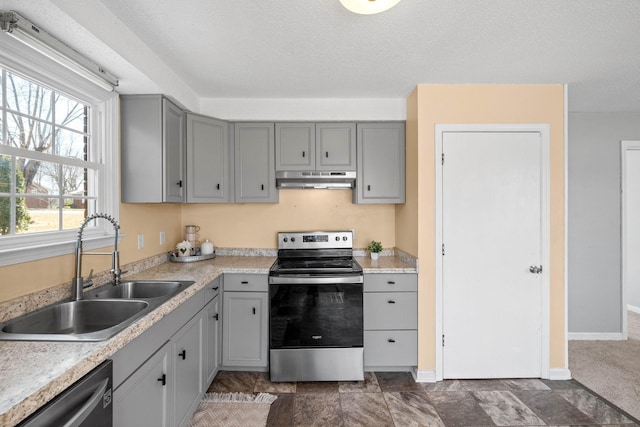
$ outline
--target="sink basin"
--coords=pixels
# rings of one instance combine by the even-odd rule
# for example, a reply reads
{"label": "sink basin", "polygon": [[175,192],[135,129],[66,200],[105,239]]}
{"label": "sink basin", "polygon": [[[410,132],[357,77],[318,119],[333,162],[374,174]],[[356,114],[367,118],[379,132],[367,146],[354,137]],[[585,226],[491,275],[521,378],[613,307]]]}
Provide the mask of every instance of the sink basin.
{"label": "sink basin", "polygon": [[147,301],[131,300],[102,300],[96,299],[65,302],[52,305],[4,323],[0,329],[0,340],[66,341],[101,341],[109,338],[125,328],[135,320],[150,311],[150,305]]}
{"label": "sink basin", "polygon": [[185,289],[188,285],[194,282],[168,281],[129,281],[114,285],[107,285],[100,288],[89,296],[97,298],[139,299],[146,299],[172,296]]}

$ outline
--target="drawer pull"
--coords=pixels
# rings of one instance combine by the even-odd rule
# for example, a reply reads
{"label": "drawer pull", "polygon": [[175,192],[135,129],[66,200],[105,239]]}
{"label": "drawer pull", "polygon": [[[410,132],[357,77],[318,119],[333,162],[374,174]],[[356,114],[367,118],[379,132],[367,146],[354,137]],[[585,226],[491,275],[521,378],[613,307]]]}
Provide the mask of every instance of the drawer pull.
{"label": "drawer pull", "polygon": [[256,308],[254,307],[252,308],[253,314],[254,316],[256,313]]}
{"label": "drawer pull", "polygon": [[394,281],[387,281],[387,283],[391,285],[395,285],[397,283]]}
{"label": "drawer pull", "polygon": [[394,304],[397,303],[393,300],[389,300],[388,303],[390,304]]}
{"label": "drawer pull", "polygon": [[213,292],[214,291],[217,291],[219,288],[217,285],[216,287],[212,287]]}
{"label": "drawer pull", "polygon": [[389,343],[393,343],[397,342],[392,338],[389,338],[388,341]]}
{"label": "drawer pull", "polygon": [[217,312],[216,314],[212,316],[217,322],[219,319],[219,315]]}
{"label": "drawer pull", "polygon": [[181,360],[186,360],[186,350],[183,349],[181,353],[177,354],[183,359]]}
{"label": "drawer pull", "polygon": [[241,284],[247,284],[250,282],[246,281],[241,281]]}
{"label": "drawer pull", "polygon": [[165,386],[166,384],[166,374],[163,373],[161,378],[158,378],[157,381],[161,382],[162,386]]}

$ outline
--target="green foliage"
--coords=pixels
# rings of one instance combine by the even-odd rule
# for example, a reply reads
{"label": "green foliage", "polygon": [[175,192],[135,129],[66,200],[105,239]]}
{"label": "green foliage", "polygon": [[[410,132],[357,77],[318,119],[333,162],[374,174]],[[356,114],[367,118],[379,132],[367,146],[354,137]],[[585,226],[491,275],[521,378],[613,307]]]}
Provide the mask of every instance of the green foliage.
{"label": "green foliage", "polygon": [[373,240],[372,241],[369,245],[368,244],[367,250],[372,253],[377,253],[382,251],[383,249],[381,242]]}
{"label": "green foliage", "polygon": [[[0,156],[0,193],[9,193],[11,189],[12,176],[10,158],[6,156]],[[8,197],[0,197],[0,235],[4,235],[9,233],[11,224],[11,199]],[[25,198],[16,198],[16,231],[28,230],[30,218]],[[16,176],[16,193],[25,193],[25,182],[22,171],[18,170]]]}

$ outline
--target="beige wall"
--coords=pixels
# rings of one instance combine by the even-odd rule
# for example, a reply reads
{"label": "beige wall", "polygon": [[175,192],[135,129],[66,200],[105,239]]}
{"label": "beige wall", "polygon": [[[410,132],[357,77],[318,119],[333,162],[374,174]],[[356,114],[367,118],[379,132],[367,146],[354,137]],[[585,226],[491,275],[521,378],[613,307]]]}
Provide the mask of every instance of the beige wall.
{"label": "beige wall", "polygon": [[[393,205],[355,205],[351,203],[352,192],[340,190],[281,190],[279,204],[183,204],[120,204],[121,231],[124,235],[119,246],[122,265],[172,250],[177,242],[183,239],[183,225],[194,224],[201,226],[200,240],[209,239],[217,246],[236,248],[277,248],[276,233],[280,231],[294,231],[316,229],[332,230],[353,228],[356,232],[355,247],[364,248],[373,239],[381,241],[384,247],[395,247],[395,209]],[[0,302],[9,300],[70,281],[74,274],[74,255],[67,255],[33,262],[0,267]],[[110,257],[83,257],[83,270],[85,277],[92,268],[97,272],[110,269]],[[145,246],[142,250],[137,249],[137,234],[144,234]],[[159,234],[162,230],[166,233],[166,245],[160,246]]]}
{"label": "beige wall", "polygon": [[[121,265],[152,256],[171,249],[168,244],[161,246],[159,242],[159,231],[165,231],[167,243],[177,241],[181,232],[181,205],[146,205],[120,204],[120,221],[122,237],[119,247]],[[9,300],[71,281],[74,275],[74,256],[70,254],[27,263],[17,264],[0,268],[0,302]],[[111,259],[107,256],[91,256],[83,258],[83,273],[86,277],[91,269],[98,272],[111,269]],[[142,250],[137,250],[137,234],[145,234],[145,246]],[[104,250],[111,250],[110,246]]]}
{"label": "beige wall", "polygon": [[566,341],[565,332],[564,231],[564,91],[563,85],[419,85],[407,100],[407,176],[408,188],[406,206],[398,208],[398,218],[410,218],[417,215],[418,233],[416,242],[415,220],[397,221],[396,246],[417,255],[420,263],[419,294],[419,370],[435,370],[435,202],[434,168],[435,124],[472,123],[548,123],[550,127],[551,218],[550,315],[550,368],[565,368]]}
{"label": "beige wall", "polygon": [[197,204],[183,205],[182,216],[183,224],[195,224],[201,226],[200,240],[209,239],[218,247],[253,248],[277,248],[277,231],[334,230],[354,228],[356,233],[355,248],[365,248],[372,239],[381,241],[384,247],[391,248],[395,246],[395,205],[356,205],[352,203],[352,191],[338,190],[315,190],[280,190],[278,204]]}

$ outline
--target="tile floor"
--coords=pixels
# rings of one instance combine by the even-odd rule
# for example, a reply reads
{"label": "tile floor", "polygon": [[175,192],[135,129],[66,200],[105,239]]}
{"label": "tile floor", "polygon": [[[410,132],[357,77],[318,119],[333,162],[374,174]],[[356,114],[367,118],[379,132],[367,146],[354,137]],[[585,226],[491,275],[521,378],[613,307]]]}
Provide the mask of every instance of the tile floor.
{"label": "tile floor", "polygon": [[267,392],[277,395],[278,399],[272,404],[268,420],[268,426],[280,427],[295,426],[368,426],[591,426],[596,425],[619,426],[639,426],[634,419],[609,404],[574,381],[551,381],[531,379],[515,380],[457,380],[434,383],[415,383],[410,374],[405,372],[386,372],[366,373],[364,382],[326,382],[270,383],[268,373],[220,371],[210,386],[208,392],[241,392],[250,393]]}

